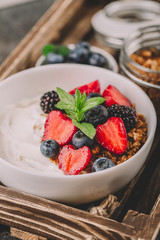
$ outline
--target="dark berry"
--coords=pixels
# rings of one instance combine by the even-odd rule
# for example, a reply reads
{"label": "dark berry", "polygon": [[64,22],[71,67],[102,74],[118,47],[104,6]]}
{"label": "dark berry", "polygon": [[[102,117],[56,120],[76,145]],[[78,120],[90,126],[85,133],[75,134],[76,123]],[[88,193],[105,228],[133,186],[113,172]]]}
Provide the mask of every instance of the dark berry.
{"label": "dark berry", "polygon": [[127,132],[129,131],[136,126],[137,120],[137,114],[135,110],[133,108],[125,106],[126,105],[121,105],[113,104],[112,106],[108,108],[109,117],[120,117],[123,121]]}
{"label": "dark berry", "polygon": [[97,159],[93,162],[92,168],[92,172],[98,172],[102,170],[104,170],[108,168],[110,168],[114,166],[115,166],[115,165],[112,160],[109,159],[104,157],[101,157]]}
{"label": "dark berry", "polygon": [[[91,98],[98,97],[102,97],[102,95],[98,93],[94,92],[91,93],[86,96],[86,101]],[[104,102],[101,104],[99,105],[103,105],[105,108],[106,106],[105,102]]]}
{"label": "dark berry", "polygon": [[84,48],[75,48],[73,51],[72,49],[68,55],[68,59],[70,62],[77,63],[87,63],[88,61],[90,51],[88,49]]}
{"label": "dark berry", "polygon": [[84,146],[92,147],[91,146],[93,145],[94,141],[94,140],[85,135],[83,132],[79,131],[77,131],[73,136],[72,140],[72,144],[75,146],[73,147],[80,148]]}
{"label": "dark berry", "polygon": [[108,118],[108,113],[107,109],[103,106],[101,105],[97,105],[99,106],[96,106],[89,110],[85,112],[85,119],[84,121],[92,124],[96,127],[97,125],[102,124],[106,122]]}
{"label": "dark berry", "polygon": [[60,147],[58,143],[54,140],[50,139],[43,141],[40,146],[41,153],[46,157],[48,158],[52,158],[56,156],[59,152]]}
{"label": "dark berry", "polygon": [[103,96],[98,93],[94,92],[91,93],[86,96],[86,100],[90,99],[91,98],[97,97],[101,97]]}
{"label": "dark berry", "polygon": [[44,61],[48,64],[63,63],[64,63],[64,57],[62,55],[54,53],[48,53],[46,57],[46,61]]}
{"label": "dark berry", "polygon": [[87,48],[85,49],[90,50],[90,44],[89,43],[85,41],[80,41],[82,42],[77,43],[75,46],[76,49],[81,48]]}
{"label": "dark berry", "polygon": [[97,66],[101,67],[104,67],[107,63],[106,59],[101,54],[97,53],[92,53],[89,58],[88,61],[89,65]]}
{"label": "dark berry", "polygon": [[48,113],[52,111],[52,110],[56,110],[57,108],[55,106],[60,100],[58,95],[56,91],[49,91],[51,92],[47,92],[41,97],[40,101],[41,99],[40,104],[41,108],[44,113]]}

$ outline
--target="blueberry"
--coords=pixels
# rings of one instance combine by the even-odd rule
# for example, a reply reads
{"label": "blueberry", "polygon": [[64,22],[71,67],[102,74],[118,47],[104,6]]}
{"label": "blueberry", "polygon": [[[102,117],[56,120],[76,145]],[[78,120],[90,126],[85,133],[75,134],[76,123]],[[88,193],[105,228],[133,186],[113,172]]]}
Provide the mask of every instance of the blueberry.
{"label": "blueberry", "polygon": [[63,63],[64,61],[64,57],[62,55],[54,53],[48,53],[46,57],[46,63],[48,64]]}
{"label": "blueberry", "polygon": [[92,168],[92,172],[98,172],[102,170],[104,170],[108,168],[110,168],[114,166],[115,166],[115,165],[112,160],[109,159],[104,157],[101,157],[97,159],[93,162]]}
{"label": "blueberry", "polygon": [[90,99],[91,98],[98,97],[102,97],[99,93],[93,92],[91,93],[86,96],[86,100]]}
{"label": "blueberry", "polygon": [[97,53],[92,53],[89,58],[88,61],[89,65],[97,66],[102,67],[104,67],[105,66],[107,62],[105,58],[105,56],[104,58],[101,54]]}
{"label": "blueberry", "polygon": [[85,49],[90,50],[90,44],[89,43],[85,41],[80,41],[82,42],[77,43],[75,46],[76,49],[81,48],[87,48]]}
{"label": "blueberry", "polygon": [[48,158],[52,158],[56,156],[58,154],[60,147],[58,143],[54,140],[50,139],[43,141],[40,146],[41,153],[46,157]]}
{"label": "blueberry", "polygon": [[83,132],[79,131],[77,131],[73,136],[72,140],[72,144],[77,148],[82,148],[80,147],[86,146],[91,147],[93,145],[94,141],[94,140],[85,135]]}
{"label": "blueberry", "polygon": [[85,48],[76,48],[72,50],[71,50],[68,56],[68,58],[69,62],[78,63],[87,63],[88,61],[89,56],[90,52],[89,49]]}
{"label": "blueberry", "polygon": [[92,124],[96,127],[98,124],[102,124],[106,122],[108,118],[108,110],[104,107],[105,106],[100,105],[96,106],[85,112],[85,117],[84,121]]}
{"label": "blueberry", "polygon": [[[86,96],[86,101],[91,98],[98,97],[102,97],[102,95],[98,93],[94,92],[91,93]],[[105,102],[104,102],[101,104],[99,105],[103,105],[105,108],[106,106]]]}

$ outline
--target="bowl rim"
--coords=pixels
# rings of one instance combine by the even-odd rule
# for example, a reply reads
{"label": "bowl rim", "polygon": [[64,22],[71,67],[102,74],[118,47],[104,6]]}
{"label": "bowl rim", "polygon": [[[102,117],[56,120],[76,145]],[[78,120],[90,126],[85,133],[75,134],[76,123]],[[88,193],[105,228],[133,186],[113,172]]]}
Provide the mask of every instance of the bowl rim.
{"label": "bowl rim", "polygon": [[107,170],[107,172],[112,172],[114,168],[115,169],[119,169],[123,168],[123,166],[127,165],[131,162],[134,161],[134,156],[139,156],[143,150],[154,138],[155,133],[157,124],[157,119],[156,112],[154,106],[152,102],[146,93],[137,85],[129,79],[122,75],[118,73],[112,72],[110,70],[93,66],[80,64],[71,64],[61,63],[63,64],[46,65],[35,68],[35,67],[23,70],[10,76],[5,79],[0,83],[0,87],[7,84],[11,81],[15,80],[11,78],[15,78],[17,76],[25,74],[29,72],[46,71],[45,68],[57,68],[57,69],[62,67],[65,68],[71,68],[75,67],[80,68],[97,68],[97,70],[108,72],[114,75],[127,81],[132,85],[137,88],[146,99],[148,103],[149,103],[152,110],[153,115],[152,116],[152,127],[150,133],[147,137],[147,139],[143,146],[138,151],[138,152],[126,161],[111,168],[106,169],[102,171],[84,174],[74,175],[52,175],[52,173],[34,172],[27,170],[21,168],[11,163],[0,157],[0,162],[2,161],[3,163],[17,171],[33,177],[39,177],[49,179],[68,179],[68,180],[73,178],[76,179],[97,177],[101,175],[105,175]]}

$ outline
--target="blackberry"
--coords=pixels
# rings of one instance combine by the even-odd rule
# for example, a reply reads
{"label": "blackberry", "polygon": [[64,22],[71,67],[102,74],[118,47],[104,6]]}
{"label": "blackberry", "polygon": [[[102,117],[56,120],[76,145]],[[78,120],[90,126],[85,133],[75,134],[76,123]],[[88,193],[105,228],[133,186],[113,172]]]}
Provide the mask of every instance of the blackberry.
{"label": "blackberry", "polygon": [[52,111],[53,110],[57,110],[57,108],[55,106],[60,100],[58,95],[56,91],[49,91],[51,92],[47,92],[41,97],[40,101],[41,100],[40,104],[41,108],[44,113],[48,113]]}
{"label": "blackberry", "polygon": [[120,117],[123,121],[127,132],[128,132],[133,128],[136,126],[137,120],[137,114],[135,110],[133,108],[125,106],[126,105],[121,105],[113,104],[111,107],[107,108],[109,115],[109,117]]}

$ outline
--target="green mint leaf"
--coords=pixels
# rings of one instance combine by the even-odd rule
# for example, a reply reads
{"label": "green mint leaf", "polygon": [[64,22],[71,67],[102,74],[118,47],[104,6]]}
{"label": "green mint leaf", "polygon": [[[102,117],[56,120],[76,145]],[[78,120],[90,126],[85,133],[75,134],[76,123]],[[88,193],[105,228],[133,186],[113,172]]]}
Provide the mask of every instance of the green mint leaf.
{"label": "green mint leaf", "polygon": [[72,121],[77,128],[78,128],[86,135],[90,138],[93,139],[96,133],[96,129],[94,128],[92,124],[83,122],[84,123],[80,123],[78,122],[74,119],[72,119]]}
{"label": "green mint leaf", "polygon": [[67,110],[65,110],[68,116],[71,120],[74,119],[78,118],[77,117],[77,113],[76,115],[75,111]]}
{"label": "green mint leaf", "polygon": [[[84,92],[81,96],[81,103],[83,107],[83,105],[86,99],[86,92]],[[82,108],[82,107],[81,107],[81,108]]]}
{"label": "green mint leaf", "polygon": [[61,45],[60,46],[56,46],[56,50],[55,48],[56,53],[57,53],[65,57],[68,56],[68,55],[70,51],[70,50],[67,46]]}
{"label": "green mint leaf", "polygon": [[80,122],[84,120],[85,116],[84,112],[77,112],[77,117],[76,118],[78,122]]}
{"label": "green mint leaf", "polygon": [[84,103],[82,108],[81,111],[85,112],[94,107],[104,102],[105,100],[105,98],[99,97],[96,97],[88,99],[85,103]]}
{"label": "green mint leaf", "polygon": [[76,122],[81,122],[85,117],[85,116],[83,112],[82,113],[70,110],[67,109],[65,110],[69,118],[72,120],[74,119],[78,121]]}
{"label": "green mint leaf", "polygon": [[42,50],[42,54],[45,56],[47,56],[48,53],[53,52],[54,52],[55,48],[55,46],[51,44],[47,44],[49,45],[45,45]]}
{"label": "green mint leaf", "polygon": [[62,110],[67,110],[76,111],[76,107],[74,105],[65,103],[66,102],[61,101],[56,104],[56,108],[58,108]]}
{"label": "green mint leaf", "polygon": [[75,107],[75,100],[74,96],[73,96],[62,89],[57,87],[57,92],[60,99],[62,101],[67,104],[74,105]]}
{"label": "green mint leaf", "polygon": [[75,94],[75,99],[77,110],[80,110],[81,102],[81,94],[79,90],[77,88]]}

